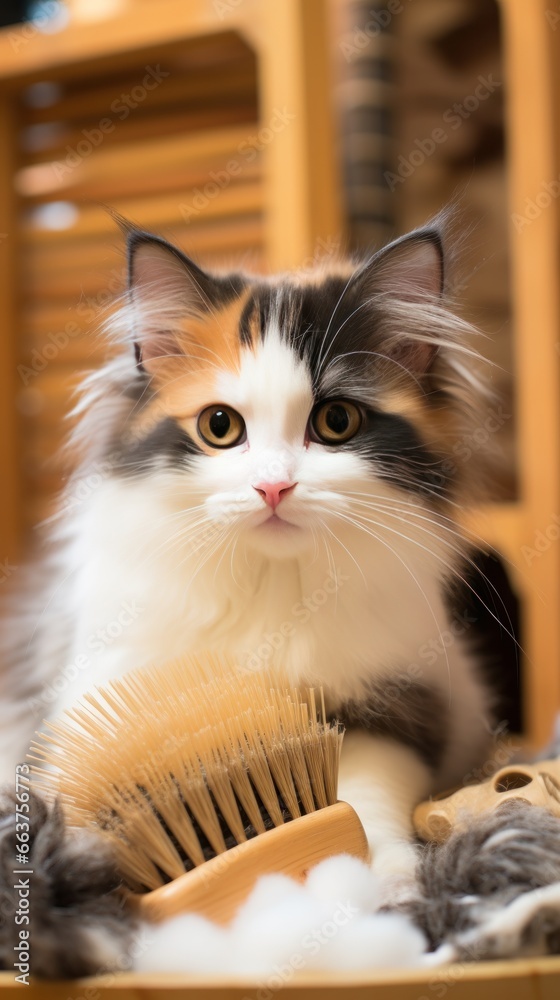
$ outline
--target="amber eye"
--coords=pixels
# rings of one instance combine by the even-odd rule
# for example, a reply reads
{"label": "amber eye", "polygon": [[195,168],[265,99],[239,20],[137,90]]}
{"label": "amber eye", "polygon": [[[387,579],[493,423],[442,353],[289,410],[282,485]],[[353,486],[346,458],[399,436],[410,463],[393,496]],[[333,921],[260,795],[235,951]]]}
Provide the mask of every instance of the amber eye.
{"label": "amber eye", "polygon": [[232,447],[240,442],[245,432],[245,424],[240,414],[228,406],[217,404],[206,408],[199,414],[197,426],[198,432],[205,442],[213,447],[220,448],[227,448]]}
{"label": "amber eye", "polygon": [[351,439],[357,432],[361,426],[362,416],[358,407],[351,403],[340,400],[332,400],[319,405],[313,413],[311,419],[311,427],[318,439],[327,444],[336,444],[343,443]]}

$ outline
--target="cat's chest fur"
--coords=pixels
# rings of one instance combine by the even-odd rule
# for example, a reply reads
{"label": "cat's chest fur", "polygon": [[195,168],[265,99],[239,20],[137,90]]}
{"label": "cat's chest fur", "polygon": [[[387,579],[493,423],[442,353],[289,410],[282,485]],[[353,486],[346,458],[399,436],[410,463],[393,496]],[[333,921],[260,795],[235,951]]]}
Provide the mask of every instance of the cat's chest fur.
{"label": "cat's chest fur", "polygon": [[64,699],[69,701],[93,684],[101,684],[137,667],[208,649],[227,651],[234,659],[240,675],[270,667],[284,669],[293,682],[322,683],[340,698],[359,696],[363,683],[416,663],[422,645],[439,636],[447,625],[437,561],[418,560],[417,566],[399,557],[398,547],[388,548],[369,538],[360,539],[360,550],[352,552],[350,537],[308,553],[301,559],[271,560],[262,555],[219,548],[209,559],[169,541],[168,517],[154,503],[129,505],[128,489],[112,484],[94,507],[87,530],[88,544],[81,542],[81,567],[74,592],[77,606],[77,627],[70,660],[85,656],[89,666],[81,672]]}

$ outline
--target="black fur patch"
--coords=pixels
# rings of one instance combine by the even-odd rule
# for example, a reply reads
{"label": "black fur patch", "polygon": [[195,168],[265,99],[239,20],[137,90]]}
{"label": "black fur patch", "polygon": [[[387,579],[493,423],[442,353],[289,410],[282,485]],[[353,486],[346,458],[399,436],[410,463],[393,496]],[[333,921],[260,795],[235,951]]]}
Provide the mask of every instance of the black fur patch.
{"label": "black fur patch", "polygon": [[349,700],[336,710],[336,717],[348,728],[363,728],[382,737],[389,737],[413,749],[428,766],[435,770],[441,765],[449,738],[449,717],[445,701],[439,692],[422,684],[412,681],[408,675],[395,674],[388,677],[382,682],[370,686],[367,696],[360,700]]}
{"label": "black fur patch", "polygon": [[397,485],[401,488],[414,493],[427,494],[431,497],[445,495],[450,478],[445,468],[452,468],[451,463],[443,463],[423,444],[414,427],[408,420],[398,414],[371,412],[367,416],[365,426],[360,433],[343,447],[356,451],[365,458],[374,463],[379,477]]}
{"label": "black fur patch", "polygon": [[20,928],[27,925],[15,923],[19,907],[18,880],[29,881],[29,949],[31,974],[42,978],[68,978],[94,974],[113,968],[125,968],[136,920],[124,894],[119,873],[104,844],[93,835],[87,835],[87,840],[66,831],[61,809],[57,806],[50,810],[38,795],[30,794],[29,861],[24,875],[14,875],[13,870],[25,867],[15,863],[15,802],[12,795],[4,795],[0,804],[0,968],[14,972],[14,947],[18,941]]}
{"label": "black fur patch", "polygon": [[[256,328],[264,340],[272,317],[276,320],[282,336],[309,368],[315,399],[332,398],[337,389],[325,380],[331,362],[340,359],[343,380],[340,395],[363,404],[367,414],[364,426],[354,438],[336,448],[358,453],[374,465],[379,477],[397,484],[401,489],[435,498],[446,495],[454,474],[453,463],[445,463],[424,445],[413,424],[398,413],[384,413],[374,408],[375,386],[386,381],[387,358],[383,351],[381,307],[369,301],[359,280],[334,275],[326,278],[319,286],[300,286],[286,282],[279,287],[259,285],[253,287],[240,319],[239,336],[242,345],[251,346]],[[428,393],[425,398],[428,405],[440,405],[441,400],[437,393]],[[381,376],[379,370],[380,362],[386,365]],[[347,385],[355,387],[348,393]]]}
{"label": "black fur patch", "polygon": [[134,256],[140,245],[153,244],[168,251],[169,255],[182,264],[198,290],[200,294],[201,304],[213,309],[227,305],[240,294],[245,284],[244,280],[241,275],[233,274],[223,276],[209,275],[177,247],[162,237],[132,227],[128,229],[127,249],[129,286],[133,287]]}
{"label": "black fur patch", "polygon": [[202,451],[198,446],[173,418],[167,417],[162,420],[143,437],[126,444],[122,444],[113,452],[115,473],[127,476],[145,475],[155,465],[162,462],[170,468],[184,468],[193,457],[200,455]]}

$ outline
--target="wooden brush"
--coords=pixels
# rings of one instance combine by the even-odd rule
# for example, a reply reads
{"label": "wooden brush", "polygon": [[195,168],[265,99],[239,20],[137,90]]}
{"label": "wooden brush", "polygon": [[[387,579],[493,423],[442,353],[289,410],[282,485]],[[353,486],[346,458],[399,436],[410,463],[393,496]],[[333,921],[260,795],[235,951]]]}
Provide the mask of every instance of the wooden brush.
{"label": "wooden brush", "polygon": [[322,692],[318,711],[314,692],[274,687],[265,674],[238,675],[231,660],[209,655],[136,672],[88,694],[60,720],[48,723],[31,748],[35,786],[44,794],[60,797],[70,826],[90,826],[109,839],[118,864],[144,918],[159,920],[190,909],[221,923],[229,921],[261,873],[282,872],[301,879],[314,864],[335,853],[348,853],[366,860],[369,848],[360,822],[351,806],[337,801],[337,776],[343,732],[339,724],[327,722]]}

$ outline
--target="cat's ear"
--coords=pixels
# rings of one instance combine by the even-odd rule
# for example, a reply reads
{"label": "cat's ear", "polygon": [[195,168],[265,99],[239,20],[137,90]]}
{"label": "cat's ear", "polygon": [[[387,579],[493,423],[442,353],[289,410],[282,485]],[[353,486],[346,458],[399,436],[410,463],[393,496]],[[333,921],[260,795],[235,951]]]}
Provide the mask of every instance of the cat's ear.
{"label": "cat's ear", "polygon": [[190,315],[203,315],[211,309],[215,298],[215,279],[208,275],[177,248],[162,238],[148,233],[134,230],[128,233],[127,247],[128,255],[128,286],[133,315],[135,349],[138,363],[149,367],[151,361],[178,353],[179,347],[174,334],[174,328],[180,318]]}
{"label": "cat's ear", "polygon": [[[411,314],[439,301],[444,291],[444,254],[441,234],[437,228],[419,229],[395,241],[376,254],[357,275],[358,281],[363,283],[365,293],[372,297],[383,296],[389,303],[397,301],[409,307]],[[437,347],[427,342],[407,338],[401,333],[391,349],[392,356],[415,375],[420,375],[428,371],[437,353]]]}

